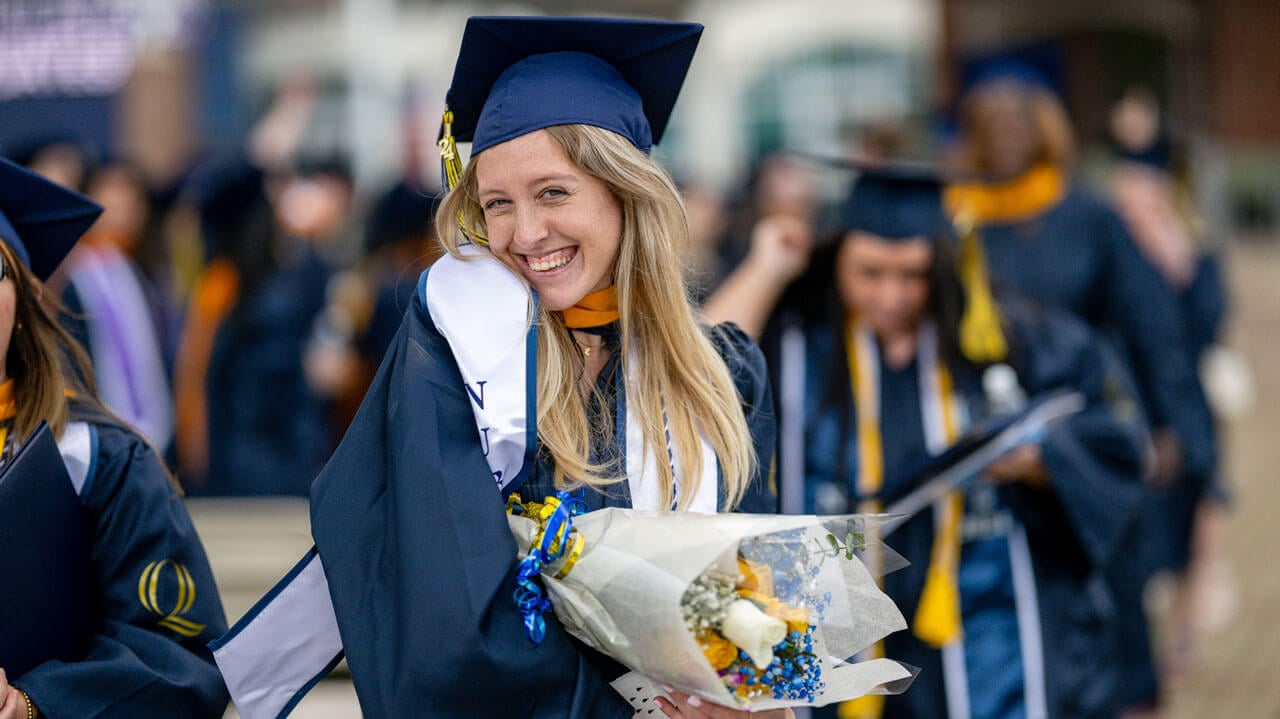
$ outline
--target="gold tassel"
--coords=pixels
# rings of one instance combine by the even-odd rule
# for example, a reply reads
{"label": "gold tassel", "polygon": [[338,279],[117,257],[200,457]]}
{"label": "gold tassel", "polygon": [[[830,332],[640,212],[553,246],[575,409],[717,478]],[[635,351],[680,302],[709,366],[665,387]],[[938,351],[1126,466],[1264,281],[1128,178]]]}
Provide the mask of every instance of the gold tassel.
{"label": "gold tassel", "polygon": [[[448,191],[452,191],[460,182],[463,169],[461,160],[452,131],[453,113],[446,107],[442,119],[443,131],[442,136],[438,143],[443,169]],[[458,225],[463,235],[478,244],[488,245],[488,239],[483,235],[467,228],[465,214],[460,210],[458,214]]]}
{"label": "gold tassel", "polygon": [[960,526],[963,513],[963,497],[957,493],[952,493],[942,500],[945,504],[940,523],[935,529],[935,541],[925,583],[912,626],[914,634],[923,641],[936,648],[941,648],[962,636],[961,609],[956,577],[960,547]]}
{"label": "gold tassel", "polygon": [[976,219],[973,214],[962,210],[956,215],[955,224],[961,239],[960,254],[958,271],[966,296],[966,308],[959,327],[961,350],[969,360],[979,363],[992,363],[1004,360],[1009,350],[1002,328],[1001,317],[990,288],[986,261],[978,234]]}
{"label": "gold tassel", "polygon": [[446,107],[443,116],[443,130],[442,137],[438,143],[448,191],[452,191],[457,185],[460,180],[463,168],[452,131],[453,113]]}

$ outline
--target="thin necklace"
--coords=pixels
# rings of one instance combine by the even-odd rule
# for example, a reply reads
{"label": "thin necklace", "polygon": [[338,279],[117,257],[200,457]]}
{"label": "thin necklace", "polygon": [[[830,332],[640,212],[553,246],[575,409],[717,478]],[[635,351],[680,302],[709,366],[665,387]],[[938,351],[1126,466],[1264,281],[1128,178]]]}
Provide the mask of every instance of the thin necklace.
{"label": "thin necklace", "polygon": [[574,341],[582,352],[584,357],[591,357],[594,348],[590,345],[580,340],[575,336],[573,336]]}

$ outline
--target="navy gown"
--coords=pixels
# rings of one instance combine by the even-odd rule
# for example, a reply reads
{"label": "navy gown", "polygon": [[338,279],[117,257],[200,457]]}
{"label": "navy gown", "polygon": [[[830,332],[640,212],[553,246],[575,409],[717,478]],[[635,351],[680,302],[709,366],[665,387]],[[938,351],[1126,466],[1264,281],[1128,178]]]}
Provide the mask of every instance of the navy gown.
{"label": "navy gown", "polygon": [[[960,696],[974,719],[1037,716],[1037,707],[1052,717],[1113,717],[1118,681],[1115,607],[1103,571],[1132,546],[1131,528],[1142,497],[1139,476],[1146,436],[1141,414],[1120,364],[1084,325],[1066,314],[1005,302],[1003,308],[1013,349],[1009,361],[1029,397],[1064,389],[1079,391],[1088,399],[1085,411],[1052,428],[1040,444],[1052,480],[1052,490],[1038,490],[1019,483],[997,487],[980,482],[967,496],[958,582],[965,638],[950,660],[909,631],[888,636],[884,644],[885,655],[922,669],[909,691],[887,699],[885,717],[940,718],[957,715],[947,707]],[[858,437],[842,331],[816,323],[806,333],[803,443],[783,442],[780,466],[790,462],[790,452],[801,451],[809,511],[842,512],[858,503]],[[887,504],[915,488],[910,481],[927,452],[917,360],[902,368],[880,367],[880,421],[884,460],[884,487],[878,498]],[[934,515],[926,510],[910,519],[887,539],[912,565],[885,577],[884,587],[909,620],[916,615],[934,542]],[[953,370],[957,392],[976,416],[982,414],[981,382],[973,373]]]}
{"label": "navy gown", "polygon": [[[1187,351],[1186,325],[1177,298],[1154,267],[1142,255],[1117,214],[1101,200],[1073,185],[1062,201],[1033,218],[1016,223],[983,225],[981,232],[993,277],[999,282],[1049,306],[1063,308],[1077,315],[1112,340],[1129,366],[1153,428],[1170,427],[1182,443],[1182,475],[1191,479],[1212,476],[1218,463],[1212,418],[1199,381],[1196,366]],[[1140,515],[1132,531],[1137,546],[1109,570],[1125,620],[1120,625],[1125,649],[1122,663],[1131,669],[1124,691],[1129,705],[1155,704],[1158,700],[1158,685],[1142,601],[1146,580],[1161,562],[1163,526],[1168,517],[1156,512]],[[1158,506],[1161,500],[1150,492],[1146,502]]]}
{"label": "navy gown", "polygon": [[328,403],[309,387],[303,369],[303,353],[316,317],[323,308],[330,271],[309,247],[294,266],[276,271],[240,300],[218,329],[206,379],[209,421],[209,472],[207,482],[198,489],[201,494],[242,496],[255,495],[305,495],[335,443]]}
{"label": "navy gown", "polygon": [[1014,223],[984,225],[980,230],[992,276],[1001,286],[1018,291],[1044,305],[1070,311],[1112,340],[1131,369],[1153,427],[1172,427],[1183,442],[1184,470],[1193,475],[1210,474],[1217,461],[1207,408],[1198,389],[1197,371],[1185,352],[1186,330],[1177,298],[1150,263],[1141,254],[1116,213],[1110,207],[1078,186],[1072,186],[1062,201],[1032,219]]}
{"label": "navy gown", "polygon": [[[83,503],[92,541],[91,562],[98,591],[100,622],[83,659],[75,662],[49,661],[12,680],[51,719],[87,717],[215,719],[222,716],[229,697],[206,643],[226,632],[227,624],[208,561],[182,500],[154,451],[134,432],[101,417],[88,416],[88,422],[72,423],[63,437],[63,452],[76,458],[67,465]],[[67,450],[67,436],[80,432],[79,450]]]}
{"label": "navy gown", "polygon": [[[349,432],[312,488],[313,533],[326,573],[344,647],[362,709],[367,716],[607,718],[632,716],[631,707],[607,685],[620,669],[572,640],[549,612],[546,639],[537,647],[529,642],[513,600],[516,548],[504,515],[504,498],[491,479],[462,377],[448,344],[435,328],[419,290]],[[764,476],[771,464],[775,425],[761,351],[736,328],[721,326],[710,334],[734,374],[759,455],[761,476],[756,477],[744,508],[767,510],[774,506]],[[544,466],[520,491],[529,496],[548,490]],[[617,447],[596,447],[596,457],[617,456]],[[616,385],[616,371],[602,372],[601,383]],[[606,497],[589,492],[588,504],[602,506]]]}

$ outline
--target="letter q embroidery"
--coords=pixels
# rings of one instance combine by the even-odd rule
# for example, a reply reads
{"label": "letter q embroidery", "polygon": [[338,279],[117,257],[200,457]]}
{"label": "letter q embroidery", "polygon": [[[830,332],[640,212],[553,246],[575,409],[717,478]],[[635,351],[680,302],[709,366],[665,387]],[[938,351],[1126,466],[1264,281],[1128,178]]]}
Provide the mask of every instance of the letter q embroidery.
{"label": "letter q embroidery", "polygon": [[[181,616],[193,608],[196,595],[196,588],[189,571],[181,564],[171,559],[150,562],[140,575],[138,585],[138,597],[143,607],[150,612],[160,616],[159,625],[186,637],[196,637],[204,631],[206,625],[193,622]],[[167,588],[176,584],[176,597],[169,599],[173,592],[161,590]]]}

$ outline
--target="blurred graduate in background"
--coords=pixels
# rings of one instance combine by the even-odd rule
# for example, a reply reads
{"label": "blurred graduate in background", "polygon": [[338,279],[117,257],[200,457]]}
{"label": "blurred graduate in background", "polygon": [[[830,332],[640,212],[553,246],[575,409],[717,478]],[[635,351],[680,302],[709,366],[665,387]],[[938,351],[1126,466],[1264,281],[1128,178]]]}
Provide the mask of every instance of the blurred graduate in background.
{"label": "blurred graduate in background", "polygon": [[[0,718],[13,719],[32,717],[221,717],[228,696],[205,643],[225,631],[225,618],[205,554],[175,484],[150,443],[100,402],[86,355],[42,304],[43,283],[102,210],[99,206],[5,160],[0,160],[0,380],[0,442],[6,462],[43,419],[53,429],[92,539],[90,554],[93,596],[78,599],[92,604],[94,628],[77,656],[50,659],[17,676],[0,674]],[[23,592],[23,584],[11,577],[5,580],[3,592]]]}
{"label": "blurred graduate in background", "polygon": [[[1211,476],[1217,461],[1211,418],[1188,354],[1182,316],[1172,291],[1135,243],[1119,216],[1102,198],[1087,191],[1074,176],[1074,136],[1064,108],[1044,73],[1020,60],[1000,59],[976,67],[959,106],[962,156],[969,167],[1001,178],[996,182],[957,184],[947,189],[945,200],[950,211],[977,224],[994,280],[1040,302],[1076,314],[1114,344],[1131,371],[1152,430],[1155,462],[1147,476],[1153,484],[1168,484],[1178,475]],[[1126,686],[1131,707],[1145,712],[1159,702],[1159,688],[1142,601],[1144,589],[1153,568],[1145,520],[1131,530],[1141,541],[1111,572],[1124,620],[1126,666],[1133,668]]]}
{"label": "blurred graduate in background", "polygon": [[[304,371],[304,350],[316,317],[324,307],[326,287],[331,273],[312,240],[286,232],[280,209],[267,193],[267,174],[246,162],[234,162],[215,169],[197,181],[202,230],[210,257],[193,289],[179,350],[175,382],[180,477],[193,493],[223,495],[305,495],[333,445],[328,401],[310,385]],[[304,198],[295,198],[292,223],[306,215]],[[327,210],[316,208],[314,213],[327,218]]]}
{"label": "blurred graduate in background", "polygon": [[[1175,145],[1167,134],[1156,95],[1144,87],[1132,87],[1112,108],[1109,125],[1113,155],[1108,185],[1117,210],[1144,256],[1153,264],[1177,300],[1185,336],[1187,358],[1197,370],[1197,402],[1208,402],[1215,419],[1226,419],[1240,414],[1241,398],[1232,397],[1233,389],[1249,382],[1249,371],[1240,358],[1222,344],[1229,302],[1220,253],[1194,206],[1183,149]],[[1221,626],[1231,617],[1235,583],[1222,555],[1222,525],[1230,496],[1221,466],[1214,465],[1209,473],[1186,467],[1172,476],[1161,476],[1152,488],[1151,534],[1153,566],[1169,600],[1166,607],[1154,606],[1170,620],[1158,656],[1162,677],[1175,681],[1186,675],[1194,663],[1197,635],[1205,629]],[[1216,423],[1207,428],[1216,446],[1220,446]]]}
{"label": "blurred graduate in background", "polygon": [[167,457],[174,437],[174,416],[171,383],[170,318],[162,314],[168,305],[133,258],[150,221],[150,200],[143,177],[137,169],[122,161],[111,161],[92,171],[86,184],[86,194],[105,209],[103,214],[70,255],[64,269],[67,285],[62,294],[68,313],[63,322],[89,353],[98,387],[108,408],[130,424]]}
{"label": "blurred graduate in background", "polygon": [[434,223],[439,191],[399,180],[376,198],[367,218],[364,234],[366,257],[350,269],[336,274],[329,284],[325,308],[316,321],[306,353],[305,367],[310,385],[334,401],[335,423],[340,436],[354,415],[384,354],[390,347],[413,298],[419,275],[444,252],[437,240]]}
{"label": "blurred graduate in background", "polygon": [[[867,698],[839,707],[839,717],[1099,717],[1115,716],[1117,648],[1104,569],[1129,548],[1124,532],[1138,506],[1146,428],[1119,362],[1084,324],[1064,313],[1010,298],[992,298],[980,247],[971,232],[959,239],[941,205],[941,181],[932,169],[894,165],[865,168],[840,212],[841,236],[815,254],[803,223],[774,221],[756,227],[751,254],[705,307],[711,320],[735,320],[751,333],[765,333],[767,320],[791,323],[790,331],[769,331],[781,408],[781,492],[802,482],[807,512],[880,511],[912,490],[926,461],[954,445],[973,424],[1059,390],[1078,391],[1086,400],[1084,411],[1048,428],[1041,439],[1016,448],[984,469],[985,480],[949,495],[910,519],[887,540],[912,566],[884,577],[885,590],[911,619],[911,632],[887,637],[882,651],[922,669],[912,688],[900,696]],[[808,288],[808,305],[775,312],[775,303],[795,278]]]}

